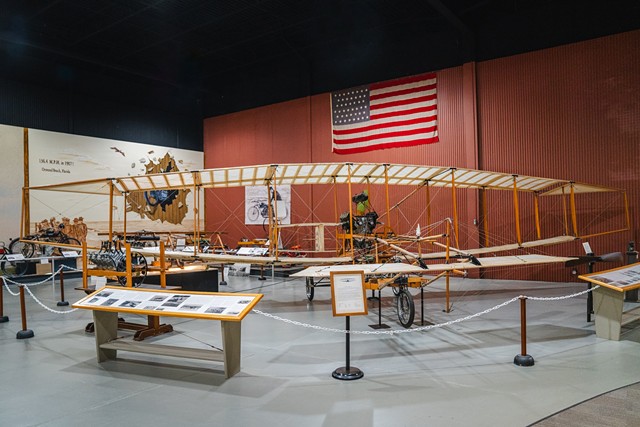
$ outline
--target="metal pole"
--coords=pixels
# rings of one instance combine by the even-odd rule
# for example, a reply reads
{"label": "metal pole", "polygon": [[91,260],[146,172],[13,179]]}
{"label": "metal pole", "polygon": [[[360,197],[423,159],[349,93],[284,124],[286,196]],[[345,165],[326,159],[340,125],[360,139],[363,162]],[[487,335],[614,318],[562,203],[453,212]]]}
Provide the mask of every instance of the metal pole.
{"label": "metal pole", "polygon": [[27,329],[26,313],[26,309],[24,291],[24,285],[19,285],[20,295],[21,316],[22,322],[22,330],[18,332],[16,338],[21,339],[30,338],[34,336],[34,334],[32,330]]}
{"label": "metal pole", "polygon": [[521,325],[521,354],[525,355],[527,354],[526,341],[527,341],[526,334],[526,297],[520,297]]}
{"label": "metal pole", "polygon": [[[591,315],[593,312],[593,292],[589,292],[587,295],[587,322],[591,322]],[[589,262],[588,265],[588,274],[590,274],[594,272],[594,267],[595,263],[593,262]],[[592,288],[592,283],[588,282],[587,286],[588,290]],[[588,256],[594,256],[593,252],[588,254]]]}
{"label": "metal pole", "polygon": [[66,301],[65,302],[64,289],[64,268],[63,266],[60,270],[59,274],[60,290],[61,299],[58,303],[57,301],[57,306],[68,306],[70,302]]}
{"label": "metal pole", "polygon": [[521,354],[516,355],[514,359],[514,364],[521,366],[534,366],[534,361],[533,357],[527,354],[526,343],[527,338],[526,335],[526,296],[520,296],[520,305],[521,327]]}
{"label": "metal pole", "polygon": [[364,374],[359,368],[355,367],[351,367],[350,362],[350,316],[346,316],[346,366],[338,368],[332,372],[332,378],[343,380],[353,380],[357,379],[362,378]]}
{"label": "metal pole", "polygon": [[[638,262],[638,253],[635,249],[635,241],[629,242],[626,254],[627,256],[627,264],[633,264]],[[638,302],[638,288],[633,290],[625,292],[625,301],[630,302]]]}
{"label": "metal pole", "polygon": [[347,372],[350,371],[350,332],[349,334],[350,328],[350,316],[346,316],[346,327],[347,333],[345,334],[346,336],[346,368]]}
{"label": "metal pole", "polygon": [[421,287],[421,325],[425,326],[424,325],[424,289],[425,288]]}

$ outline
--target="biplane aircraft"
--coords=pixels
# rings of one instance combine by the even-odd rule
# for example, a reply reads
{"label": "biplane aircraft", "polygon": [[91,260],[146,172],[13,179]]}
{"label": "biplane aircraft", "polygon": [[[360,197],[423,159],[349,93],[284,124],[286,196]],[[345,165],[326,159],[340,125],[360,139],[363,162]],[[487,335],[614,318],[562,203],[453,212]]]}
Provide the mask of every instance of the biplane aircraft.
{"label": "biplane aircraft", "polygon": [[[554,256],[526,252],[536,248],[629,229],[628,204],[624,190],[564,180],[461,168],[415,165],[360,163],[303,163],[291,164],[243,166],[92,180],[25,188],[24,201],[40,190],[106,196],[110,207],[114,206],[114,198],[121,196],[125,199],[136,193],[189,190],[193,192],[193,239],[199,241],[201,191],[264,185],[270,194],[278,194],[278,188],[285,185],[323,187],[322,193],[334,192],[334,209],[314,212],[306,223],[286,225],[279,222],[278,203],[268,201],[267,248],[263,256],[250,256],[224,252],[211,252],[196,244],[187,251],[158,248],[135,248],[142,257],[227,264],[240,262],[263,265],[298,265],[307,267],[291,276],[306,278],[307,298],[313,300],[315,286],[322,286],[332,271],[362,270],[367,278],[367,287],[373,291],[392,286],[397,296],[398,317],[404,327],[411,326],[415,311],[409,287],[422,288],[443,276],[447,282],[447,312],[449,308],[449,276],[464,275],[473,270],[568,262],[572,257]],[[325,252],[308,250],[304,256],[287,256],[278,243],[285,232],[293,233],[305,226],[311,228],[316,239],[322,239],[326,230],[333,229],[336,245],[329,257],[322,241],[314,243]],[[605,228],[582,232],[579,222],[588,211],[579,207],[579,198],[590,196],[588,203],[610,197],[616,200],[619,221],[606,221]],[[513,227],[508,240],[494,244],[489,237],[489,207],[492,203],[487,193],[504,195],[494,198],[504,205],[511,204],[510,223]],[[475,212],[479,205],[478,225],[483,231],[475,243],[461,240],[458,199],[469,192],[475,193],[470,204]],[[397,233],[392,215],[403,211],[407,201],[418,194],[423,209],[415,219],[404,221],[405,234]],[[554,220],[552,236],[542,235],[548,218],[543,213],[542,200],[560,200]],[[448,205],[448,215],[438,221],[432,221],[432,210],[437,206]],[[528,208],[527,221],[533,231],[526,235],[522,229],[522,208],[525,204]],[[130,284],[137,266],[130,262],[127,271],[118,273]],[[22,228],[27,236],[31,222],[28,209],[23,209]],[[110,212],[108,236],[111,242],[114,222]],[[346,200],[348,208],[339,209],[339,198]],[[123,234],[127,234],[126,214],[123,219]],[[380,210],[373,209],[374,202],[385,207]],[[516,250],[516,255],[497,255]],[[291,210],[314,209],[292,206]],[[402,192],[389,191],[402,187]],[[605,203],[611,209],[611,200]]]}

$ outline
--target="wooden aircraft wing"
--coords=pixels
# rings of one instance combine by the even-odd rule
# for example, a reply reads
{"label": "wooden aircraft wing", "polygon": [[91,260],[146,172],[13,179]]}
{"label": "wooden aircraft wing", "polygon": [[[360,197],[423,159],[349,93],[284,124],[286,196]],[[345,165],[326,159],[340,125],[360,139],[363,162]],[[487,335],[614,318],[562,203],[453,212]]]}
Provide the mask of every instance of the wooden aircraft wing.
{"label": "wooden aircraft wing", "polygon": [[530,254],[527,255],[504,256],[477,258],[479,265],[471,262],[472,261],[457,262],[446,264],[427,264],[427,271],[440,271],[463,270],[485,268],[491,268],[515,266],[521,266],[554,263],[563,263],[575,258]]}
{"label": "wooden aircraft wing", "polygon": [[428,271],[418,266],[404,263],[387,263],[385,264],[349,264],[339,265],[317,266],[309,267],[299,272],[289,275],[292,277],[305,277],[328,278],[331,272],[354,271],[363,271],[365,275],[405,274],[421,274]]}
{"label": "wooden aircraft wing", "polygon": [[[459,249],[451,248],[448,255],[452,256],[458,254],[479,255],[499,252],[514,251],[520,249],[525,249],[529,248],[554,245],[569,242],[575,241],[577,238],[573,236],[558,236],[554,237],[532,241],[524,242],[520,244],[515,243],[495,246],[467,249]],[[446,254],[443,250],[439,252],[429,252],[421,254],[421,259],[434,259],[445,258]],[[417,252],[414,256],[418,257]]]}
{"label": "wooden aircraft wing", "polygon": [[523,255],[521,256],[510,256],[479,258],[480,266],[469,261],[463,262],[457,262],[446,264],[428,264],[426,269],[414,265],[403,263],[371,264],[357,264],[309,267],[299,272],[292,274],[293,277],[302,277],[329,278],[331,271],[363,271],[366,276],[382,275],[389,274],[427,274],[433,272],[487,268],[534,265],[538,264],[557,263],[563,263],[574,258],[549,256],[543,255]]}
{"label": "wooden aircraft wing", "polygon": [[[191,260],[199,260],[207,262],[228,264],[241,263],[246,263],[262,265],[273,264],[300,264],[304,265],[335,264],[343,263],[352,261],[351,257],[336,257],[316,258],[294,257],[253,256],[249,255],[218,254],[210,253],[199,253],[195,254],[191,251],[165,251],[164,256],[168,259]],[[153,257],[160,257],[160,253],[159,248],[136,248],[132,250],[144,256]]]}

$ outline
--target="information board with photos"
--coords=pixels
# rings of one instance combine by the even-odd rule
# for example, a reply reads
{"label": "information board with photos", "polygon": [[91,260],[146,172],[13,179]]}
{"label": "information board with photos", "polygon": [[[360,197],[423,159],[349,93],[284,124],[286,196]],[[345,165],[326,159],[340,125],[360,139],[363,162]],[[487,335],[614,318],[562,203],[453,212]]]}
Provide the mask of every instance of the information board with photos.
{"label": "information board with photos", "polygon": [[262,294],[218,293],[174,291],[105,286],[73,304],[74,308],[142,314],[161,316],[183,317],[234,321],[242,320],[252,309],[263,296]]}
{"label": "information board with photos", "polygon": [[622,292],[640,288],[640,263],[637,263],[617,268],[579,276],[580,279],[609,288]]}

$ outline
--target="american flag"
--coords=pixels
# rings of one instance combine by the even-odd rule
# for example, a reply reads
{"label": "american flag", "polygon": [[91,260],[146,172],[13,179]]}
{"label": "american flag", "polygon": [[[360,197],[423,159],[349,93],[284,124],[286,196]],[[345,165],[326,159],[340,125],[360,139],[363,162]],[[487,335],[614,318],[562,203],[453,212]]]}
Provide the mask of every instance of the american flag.
{"label": "american flag", "polygon": [[436,76],[434,73],[416,76],[349,89],[331,93],[332,115],[332,131],[333,135],[332,152],[339,154],[349,154],[389,148],[404,147],[438,142]]}

